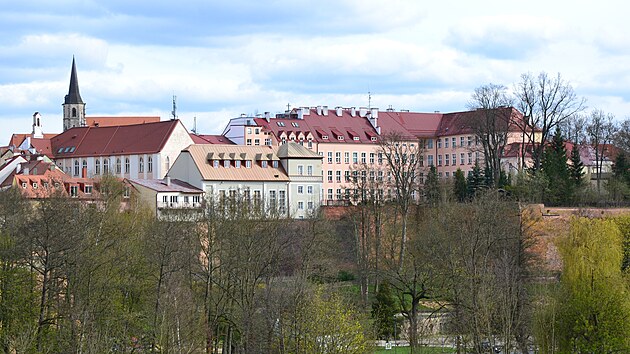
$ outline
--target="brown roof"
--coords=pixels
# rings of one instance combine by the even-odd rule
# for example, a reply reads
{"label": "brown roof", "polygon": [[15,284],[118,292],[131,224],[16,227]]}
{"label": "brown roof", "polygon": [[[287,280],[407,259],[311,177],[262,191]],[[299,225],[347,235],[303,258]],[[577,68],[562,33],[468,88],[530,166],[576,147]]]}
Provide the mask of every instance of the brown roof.
{"label": "brown roof", "polygon": [[[58,169],[52,170],[48,169],[42,174],[33,175],[31,174],[27,175],[19,174],[13,176],[12,184],[15,188],[19,188],[20,192],[27,198],[36,199],[47,198],[59,191],[63,195],[70,195],[70,186],[77,186],[76,198],[86,200],[91,200],[98,199],[100,195],[96,186],[99,182],[95,179],[81,178],[74,178],[67,175]],[[91,193],[85,194],[85,185],[93,186]]]}
{"label": "brown roof", "polygon": [[122,116],[118,117],[104,116],[95,116],[93,117],[86,117],[86,125],[92,127],[100,127],[119,126],[140,124],[160,122],[160,116]]}
{"label": "brown roof", "polygon": [[378,124],[381,128],[381,134],[384,135],[394,134],[398,135],[403,139],[413,140],[417,138],[431,137],[435,136],[439,126],[442,114],[438,113],[394,112],[387,111],[383,112],[379,112],[378,120]]}
{"label": "brown roof", "polygon": [[182,123],[178,120],[171,120],[160,122],[123,126],[101,127],[74,127],[62,133],[51,139],[52,151],[54,158],[94,156],[104,156],[137,154],[156,153],[160,151],[177,125]]}
{"label": "brown roof", "polygon": [[475,128],[479,119],[484,119],[485,114],[494,114],[495,122],[497,129],[504,129],[508,125],[510,131],[520,131],[519,127],[515,122],[521,120],[523,116],[519,111],[511,107],[501,107],[493,110],[481,109],[470,111],[456,112],[443,114],[436,136],[444,136],[464,134],[471,134],[475,133]]}
{"label": "brown roof", "polygon": [[[289,179],[284,170],[274,149],[270,146],[253,146],[231,145],[203,144],[192,145],[182,151],[178,160],[185,154],[189,154],[203,178],[205,180],[246,181],[288,181]],[[219,161],[219,166],[215,168],[213,164],[214,159]],[[278,161],[278,167],[274,168],[271,161]],[[224,160],[230,161],[229,167],[224,167]],[[245,161],[251,161],[251,167],[247,169]],[[241,161],[238,169],[234,161]],[[267,162],[267,167],[262,167],[262,161]]]}
{"label": "brown roof", "polygon": [[[12,146],[17,147],[22,144],[22,143],[26,137],[29,137],[33,134],[29,133],[18,133],[16,134],[12,134],[12,136],[9,143],[9,146]],[[50,134],[44,134],[44,139],[50,139],[56,136],[58,134],[52,133],[48,133]]]}

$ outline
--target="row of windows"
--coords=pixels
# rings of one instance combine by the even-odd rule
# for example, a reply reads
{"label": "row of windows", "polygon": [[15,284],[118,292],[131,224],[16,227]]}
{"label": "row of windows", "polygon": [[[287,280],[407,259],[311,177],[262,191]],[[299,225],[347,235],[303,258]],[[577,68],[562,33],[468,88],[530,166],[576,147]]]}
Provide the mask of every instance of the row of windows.
{"label": "row of windows", "polygon": [[[130,171],[130,161],[129,157],[124,157],[124,166],[121,158],[116,158],[113,168],[113,173],[118,174],[124,173],[129,175]],[[101,175],[101,164],[102,166],[102,174],[106,174],[111,173],[110,168],[110,158],[105,158],[101,161],[98,157],[95,161],[95,175]],[[86,169],[88,168],[87,160],[83,159],[80,166],[79,160],[74,160],[74,176],[81,176],[81,168]],[[153,161],[152,156],[148,156],[147,161],[147,172],[153,172]],[[143,157],[139,157],[139,166],[138,164],[139,173],[144,173],[145,166]],[[168,170],[170,166],[169,157],[166,157],[166,169]]]}
{"label": "row of windows", "polygon": [[[307,185],[306,188],[306,194],[312,195],[314,192],[314,187],[311,185]],[[300,194],[304,194],[304,186],[302,185],[298,185],[297,188],[297,193]]]}
{"label": "row of windows", "polygon": [[[374,198],[383,199],[385,198],[385,190],[383,189],[362,190],[356,189],[338,189],[334,190],[331,188],[327,190],[327,200],[333,201],[331,200],[347,201],[351,199],[357,200],[361,198],[365,199],[369,196]],[[387,198],[392,200],[394,194],[392,189],[387,189]],[[414,200],[416,197],[416,192],[412,190],[411,195]]]}
{"label": "row of windows", "polygon": [[[458,161],[457,160],[457,154],[453,153],[454,154],[445,154],[443,160],[443,155],[437,155],[437,166],[456,166]],[[462,153],[459,154],[459,165],[463,165],[467,162],[468,166],[473,164],[473,156],[471,152],[467,153],[468,154]],[[429,165],[433,165],[433,156],[429,154],[428,159]],[[479,161],[479,153],[475,151],[475,161]]]}
{"label": "row of windows", "polygon": [[[313,174],[313,166],[311,165],[307,165],[306,168],[306,175],[308,176],[312,176]],[[301,176],[304,175],[304,166],[302,165],[297,165],[297,174]]]}
{"label": "row of windows", "polygon": [[[358,164],[358,163],[367,164],[367,163],[374,164],[376,160],[379,164],[383,164],[383,153],[378,153],[370,152],[369,154],[365,152],[357,153],[359,152],[344,152],[342,161],[342,152],[327,152],[327,163],[330,164],[336,163],[337,164],[341,164],[343,160],[343,164],[351,164],[349,163]],[[319,154],[323,156],[323,151]]]}
{"label": "row of windows", "polygon": [[[221,161],[223,161],[223,167],[226,168],[234,167],[235,168],[240,168],[243,164],[241,160],[213,160],[213,167],[218,169],[221,164]],[[245,168],[252,168],[252,160],[244,160],[244,164]],[[268,160],[261,160],[259,165],[263,168],[268,168]],[[272,160],[272,168],[278,168],[278,160]]]}
{"label": "row of windows", "polygon": [[355,171],[345,170],[346,171],[336,170],[337,171],[328,170],[326,173],[328,183],[333,183],[333,176],[335,182],[340,183],[342,182],[342,171],[343,173],[343,181],[347,183],[354,181],[355,183],[360,176],[362,181],[366,181],[368,177],[371,182],[377,181],[382,182],[386,178],[388,182],[392,182],[392,176],[390,171],[385,172],[381,170],[377,171],[372,170],[368,172],[364,170],[360,171],[354,170]]}
{"label": "row of windows", "polygon": [[[266,146],[270,146],[272,145],[272,141],[271,138],[266,138],[265,140],[265,144]],[[260,146],[260,139],[254,139],[254,146]],[[246,138],[246,145],[251,146],[252,144],[252,139],[248,138],[247,140]]]}

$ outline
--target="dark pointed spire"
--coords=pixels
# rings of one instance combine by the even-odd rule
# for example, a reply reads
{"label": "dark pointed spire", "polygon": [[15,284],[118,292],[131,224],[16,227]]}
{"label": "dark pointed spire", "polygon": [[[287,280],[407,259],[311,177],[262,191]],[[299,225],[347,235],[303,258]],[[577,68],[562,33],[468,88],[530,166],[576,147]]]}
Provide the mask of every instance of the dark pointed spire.
{"label": "dark pointed spire", "polygon": [[65,97],[65,104],[83,104],[82,98],[81,98],[79,90],[77,74],[74,56],[73,57],[71,75],[69,88],[69,92]]}

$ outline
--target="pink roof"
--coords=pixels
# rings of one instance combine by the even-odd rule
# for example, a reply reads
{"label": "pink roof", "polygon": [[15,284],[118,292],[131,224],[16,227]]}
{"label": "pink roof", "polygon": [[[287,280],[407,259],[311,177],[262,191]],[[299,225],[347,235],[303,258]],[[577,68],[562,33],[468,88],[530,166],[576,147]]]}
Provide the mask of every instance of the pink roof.
{"label": "pink roof", "polygon": [[130,116],[122,117],[99,116],[93,117],[86,117],[86,125],[93,127],[102,127],[115,126],[132,125],[139,124],[160,122],[160,116]]}
{"label": "pink roof", "polygon": [[[471,134],[475,132],[474,127],[475,121],[482,117],[487,110],[483,110],[479,110],[456,112],[444,114],[443,113],[437,134],[437,136],[441,136],[465,134]],[[496,108],[496,122],[499,126],[496,128],[505,128],[509,122],[509,131],[519,131],[519,128],[515,122],[522,118],[522,114],[517,110],[511,107]]]}
{"label": "pink roof", "polygon": [[436,136],[439,126],[442,114],[438,113],[425,113],[403,112],[394,112],[387,111],[383,112],[379,112],[378,120],[378,124],[381,128],[381,135],[397,134],[404,139],[410,139],[430,137]]}
{"label": "pink roof", "polygon": [[[289,118],[272,118],[269,123],[263,118],[255,118],[254,120],[257,125],[265,128],[272,132],[278,138],[283,130],[288,136],[293,131],[297,136],[301,131],[306,135],[311,132],[315,141],[319,143],[338,142],[337,138],[337,134],[346,136],[348,131],[355,131],[361,140],[344,139],[344,143],[372,143],[371,139],[367,139],[368,134],[376,134],[375,130],[369,121],[364,117],[360,117],[358,113],[353,117],[348,109],[343,109],[340,116],[337,115],[335,110],[329,110],[327,115],[318,115],[316,109],[310,107],[309,114],[302,117],[305,119]],[[321,138],[323,136],[328,136],[327,140]],[[292,116],[298,114],[293,111]],[[333,135],[333,130],[337,133]],[[297,127],[291,123],[297,124]]]}
{"label": "pink roof", "polygon": [[[22,144],[25,138],[33,135],[30,133],[15,133],[17,134],[12,134],[12,136],[9,143],[9,146],[12,146],[17,147]],[[56,136],[58,134],[52,133],[47,133],[49,134],[44,134],[44,139],[50,139]]]}
{"label": "pink roof", "polygon": [[154,153],[161,151],[166,142],[177,125],[182,123],[178,120],[171,120],[160,122],[123,126],[101,127],[75,127],[64,132],[51,139],[53,154],[56,158],[94,156],[124,155]]}

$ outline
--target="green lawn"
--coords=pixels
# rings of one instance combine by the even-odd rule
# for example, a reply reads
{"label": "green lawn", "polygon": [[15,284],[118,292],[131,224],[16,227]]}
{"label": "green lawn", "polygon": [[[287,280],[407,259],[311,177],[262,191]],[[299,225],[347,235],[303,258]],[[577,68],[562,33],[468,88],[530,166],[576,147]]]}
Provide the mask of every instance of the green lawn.
{"label": "green lawn", "polygon": [[[414,353],[421,354],[433,354],[450,353],[454,353],[457,351],[452,348],[430,347],[422,347],[415,350]],[[376,354],[406,354],[410,353],[410,347],[394,347],[390,350],[386,350],[382,348],[379,349],[374,352]]]}

